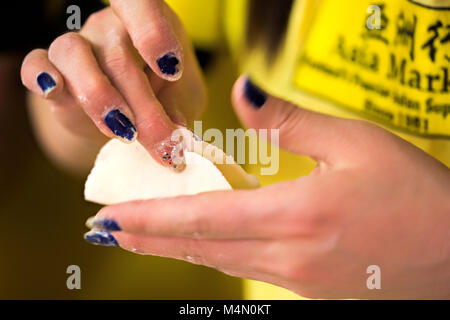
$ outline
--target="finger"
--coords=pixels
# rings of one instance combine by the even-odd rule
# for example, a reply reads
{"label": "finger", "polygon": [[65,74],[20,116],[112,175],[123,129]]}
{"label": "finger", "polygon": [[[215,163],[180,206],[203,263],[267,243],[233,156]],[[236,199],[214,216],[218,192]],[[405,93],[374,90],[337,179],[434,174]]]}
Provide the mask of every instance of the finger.
{"label": "finger", "polygon": [[[89,21],[82,33],[91,43],[100,68],[108,78],[116,89],[121,93],[134,115],[136,127],[139,133],[139,140],[156,161],[177,171],[183,170],[185,166],[181,155],[172,154],[174,149],[171,135],[176,128],[166,113],[163,107],[154,94],[137,54],[133,49],[129,38],[125,30],[120,28],[121,22],[110,12],[104,11],[97,14],[98,19]],[[177,156],[178,162],[166,161],[167,157],[166,153],[170,153],[170,160]],[[95,23],[96,28],[89,28],[88,23]]]}
{"label": "finger", "polygon": [[21,69],[21,78],[23,83],[29,90],[38,95],[47,98],[51,98],[56,96],[62,92],[64,87],[64,81],[62,76],[52,63],[48,60],[48,54],[47,50],[41,49],[37,49],[30,52],[24,59]]}
{"label": "finger", "polygon": [[[96,216],[88,220],[88,226],[113,231],[121,230],[128,233],[143,234],[150,236],[161,236],[184,237],[198,239],[265,239],[281,235],[286,236],[308,232],[309,223],[294,224],[292,219],[302,222],[302,217],[300,213],[309,211],[306,191],[299,194],[290,192],[293,188],[304,182],[288,182],[255,190],[219,191],[200,194],[193,196],[183,196],[172,198],[128,202],[102,208]],[[279,214],[281,210],[285,210],[283,215]],[[303,215],[306,219],[312,215]],[[287,207],[286,203],[294,204]]]}
{"label": "finger", "polygon": [[[246,258],[250,258],[259,254],[266,243],[258,240],[240,240],[236,241],[228,240],[204,240],[169,237],[153,237],[142,235],[131,234],[124,232],[116,232],[107,234],[106,232],[95,229],[85,234],[85,239],[96,244],[119,244],[121,248],[135,253],[161,256],[166,257],[184,260],[192,263],[206,265],[211,267],[220,266],[237,267]],[[96,240],[100,238],[105,239],[97,243]]]}
{"label": "finger", "polygon": [[98,65],[96,59],[88,42],[81,35],[74,33],[67,33],[55,40],[51,45],[49,49],[49,59],[58,69],[64,77],[68,89],[72,96],[101,131],[106,135],[110,137],[115,137],[125,142],[130,142],[136,139],[137,133],[134,116],[124,99],[111,84]]}
{"label": "finger", "polygon": [[355,150],[352,144],[356,141],[351,121],[334,117],[311,111],[301,108],[287,101],[269,95],[263,91],[246,76],[241,76],[234,85],[232,98],[234,107],[238,115],[246,126],[257,129],[279,129],[279,146],[292,152],[311,156],[316,160],[328,163],[334,163],[345,158],[350,159]]}
{"label": "finger", "polygon": [[191,127],[194,120],[199,119],[205,110],[206,106],[206,90],[204,86],[204,82],[197,59],[194,54],[194,50],[191,43],[186,35],[183,27],[180,21],[174,12],[170,10],[167,16],[176,33],[185,52],[184,56],[185,66],[183,73],[183,77],[178,81],[169,83],[165,82],[163,85],[159,85],[162,80],[152,72],[150,74],[150,81],[157,95],[158,99],[162,104],[167,113],[174,122],[185,127]]}
{"label": "finger", "polygon": [[171,25],[167,19],[166,14],[168,7],[162,0],[136,0],[132,1],[120,0],[110,0],[111,7],[124,24],[132,40],[134,46],[152,70],[162,78],[171,81],[177,80],[181,77],[183,70],[183,51],[178,39]]}
{"label": "finger", "polygon": [[88,118],[75,101],[64,85],[64,81],[63,77],[53,64],[48,60],[48,50],[36,49],[27,55],[22,65],[21,74],[22,81],[27,88],[37,95],[49,100],[52,113],[59,122],[66,128],[77,134],[95,136],[94,129],[98,131],[93,124],[79,125],[85,123]]}
{"label": "finger", "polygon": [[239,277],[263,281],[285,286],[288,281],[282,276],[286,268],[286,261],[282,262],[281,256],[280,251],[284,251],[281,246],[275,245],[270,241],[252,240],[204,240],[168,237],[151,237],[143,235],[130,234],[123,232],[117,232],[111,233],[94,229],[84,235],[85,240],[95,245],[112,246],[118,246],[133,253],[158,256],[186,261],[195,264],[214,268],[229,275]]}

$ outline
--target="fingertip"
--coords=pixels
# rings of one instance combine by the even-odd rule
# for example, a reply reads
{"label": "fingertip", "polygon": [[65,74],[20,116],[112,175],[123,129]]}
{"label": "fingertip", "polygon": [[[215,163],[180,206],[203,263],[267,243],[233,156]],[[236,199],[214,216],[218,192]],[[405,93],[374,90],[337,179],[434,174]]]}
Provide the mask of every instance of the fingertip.
{"label": "fingertip", "polygon": [[246,80],[249,76],[246,74],[240,76],[239,77],[235,82],[233,86],[232,91],[233,95],[237,97],[238,96],[242,94],[242,89],[244,84]]}
{"label": "fingertip", "polygon": [[232,93],[232,98],[233,106],[237,114],[244,124],[251,127],[255,125],[254,121],[264,116],[265,111],[261,113],[260,111],[267,103],[268,95],[254,83],[248,75],[242,75],[235,83]]}
{"label": "fingertip", "polygon": [[263,90],[247,75],[242,75],[244,76],[239,77],[235,84],[233,88],[233,102],[237,105],[243,104],[248,107],[258,110],[265,105],[268,98],[268,94]]}
{"label": "fingertip", "polygon": [[164,1],[149,1],[145,0],[133,1],[129,1],[113,0],[111,5],[116,15],[121,19],[131,38],[133,44],[145,61],[158,76],[163,79],[169,81],[176,81],[181,78],[183,71],[183,48],[175,31],[167,16],[169,8]]}
{"label": "fingertip", "polygon": [[45,98],[52,98],[60,92],[63,86],[63,79],[62,77],[53,65],[48,59],[47,51],[42,49],[36,49],[28,54],[22,63],[21,72],[21,78],[23,85],[33,92]]}
{"label": "fingertip", "polygon": [[186,168],[186,164],[184,150],[184,146],[182,141],[173,140],[173,137],[171,136],[156,145],[156,147],[153,152],[156,158],[163,166],[167,167],[175,172],[180,173]]}

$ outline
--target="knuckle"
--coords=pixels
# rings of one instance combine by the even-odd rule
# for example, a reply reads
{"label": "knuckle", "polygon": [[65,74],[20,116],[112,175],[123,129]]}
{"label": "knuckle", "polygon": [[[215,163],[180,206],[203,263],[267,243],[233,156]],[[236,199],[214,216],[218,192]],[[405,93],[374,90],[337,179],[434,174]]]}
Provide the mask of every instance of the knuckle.
{"label": "knuckle", "polygon": [[108,74],[110,74],[113,79],[119,79],[128,74],[129,69],[131,61],[127,57],[127,50],[122,45],[116,46],[107,53],[105,53],[103,64],[104,64],[103,68],[104,67]]}
{"label": "knuckle", "polygon": [[190,234],[191,235],[196,239],[200,239],[204,238],[207,234],[207,224],[205,220],[200,215],[193,213],[191,213],[187,215],[187,220],[185,226]]}
{"label": "knuckle", "polygon": [[311,235],[316,234],[326,225],[330,216],[323,211],[316,209],[321,208],[319,203],[315,204],[313,200],[311,203],[303,210],[302,214],[297,217],[296,225],[301,226],[303,234],[306,233]]}
{"label": "knuckle", "polygon": [[135,48],[139,50],[140,52],[145,51],[152,47],[152,35],[153,33],[152,28],[146,27],[142,27],[135,32],[134,37],[132,37],[132,41]]}
{"label": "knuckle", "polygon": [[106,9],[92,13],[89,17],[88,17],[85,23],[85,27],[91,27],[91,25],[97,25],[97,24],[102,22],[105,16],[106,11],[107,13]]}
{"label": "knuckle", "polygon": [[49,57],[54,58],[58,56],[66,56],[76,48],[79,48],[85,45],[84,39],[77,33],[73,32],[69,32],[58,37],[53,41],[49,48]]}
{"label": "knuckle", "polygon": [[283,233],[293,235],[291,236],[317,235],[328,223],[329,216],[323,206],[323,202],[320,198],[316,199],[312,197],[307,197],[297,203],[290,211],[286,212],[284,222],[283,220],[281,226]]}
{"label": "knuckle", "polygon": [[97,12],[93,13],[87,18],[85,23],[83,27],[83,29],[91,27],[91,25],[95,25],[99,19],[99,16],[100,12]]}
{"label": "knuckle", "polygon": [[[109,89],[107,85],[103,80],[105,79],[99,79],[99,77],[96,77],[90,81],[86,86],[86,88],[84,94],[87,98],[87,101],[91,101],[94,105],[99,103],[108,93]],[[101,75],[100,78],[102,77]]]}
{"label": "knuckle", "polygon": [[46,54],[46,50],[42,49],[35,49],[31,51],[24,57],[22,64],[22,68],[25,66],[29,66],[31,62],[32,63],[36,62],[36,60],[38,60],[40,56],[45,56]]}
{"label": "knuckle", "polygon": [[118,104],[120,101],[114,96],[110,89],[106,80],[106,76],[102,75],[94,77],[86,82],[86,86],[78,93],[78,101],[85,111],[90,117],[96,117],[99,115],[96,113],[103,111],[105,106],[114,105]]}
{"label": "knuckle", "polygon": [[160,39],[165,35],[167,38],[169,35],[169,31],[165,29],[162,25],[156,25],[159,23],[155,21],[151,24],[148,24],[137,29],[132,36],[132,42],[134,47],[142,54],[149,54],[150,50],[155,47],[155,43],[158,43],[164,40]]}
{"label": "knuckle", "polygon": [[274,117],[275,121],[274,126],[271,126],[280,130],[280,136],[288,136],[293,133],[294,133],[296,128],[303,125],[306,120],[307,116],[307,112],[306,112],[298,107],[284,101],[280,101],[277,103],[284,104],[288,104],[278,109],[278,114]]}

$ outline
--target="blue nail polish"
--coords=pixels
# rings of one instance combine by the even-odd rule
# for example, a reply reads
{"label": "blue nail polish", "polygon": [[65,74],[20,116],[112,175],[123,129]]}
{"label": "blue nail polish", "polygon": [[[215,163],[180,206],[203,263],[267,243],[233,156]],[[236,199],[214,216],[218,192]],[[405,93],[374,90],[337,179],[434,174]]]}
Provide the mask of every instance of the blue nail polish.
{"label": "blue nail polish", "polygon": [[37,77],[37,82],[40,87],[46,96],[47,95],[56,87],[56,84],[52,77],[47,73],[45,72],[41,72]]}
{"label": "blue nail polish", "polygon": [[177,66],[178,66],[179,62],[178,58],[172,53],[168,53],[162,57],[157,60],[157,63],[160,69],[163,74],[171,75],[175,75],[179,70]]}
{"label": "blue nail polish", "polygon": [[137,131],[135,127],[131,121],[122,113],[117,109],[116,109],[109,112],[106,116],[104,121],[108,127],[116,136],[124,139],[131,142],[136,138]]}
{"label": "blue nail polish", "polygon": [[118,242],[117,241],[111,233],[103,231],[97,230],[91,230],[91,231],[85,234],[84,237],[85,240],[95,245],[110,246],[119,246]]}
{"label": "blue nail polish", "polygon": [[244,92],[247,99],[254,107],[259,109],[260,108],[264,105],[267,99],[267,97],[265,93],[259,88],[254,84],[251,82],[250,78],[247,78],[247,79],[244,86]]}
{"label": "blue nail polish", "polygon": [[118,224],[115,220],[104,218],[106,219],[95,219],[93,223],[94,227],[108,231],[121,231],[121,229]]}

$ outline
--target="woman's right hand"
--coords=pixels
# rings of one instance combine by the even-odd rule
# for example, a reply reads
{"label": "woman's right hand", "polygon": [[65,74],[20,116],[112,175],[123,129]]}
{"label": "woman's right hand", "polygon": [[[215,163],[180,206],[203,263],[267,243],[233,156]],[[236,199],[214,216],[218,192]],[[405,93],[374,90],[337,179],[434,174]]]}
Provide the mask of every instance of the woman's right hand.
{"label": "woman's right hand", "polygon": [[104,140],[101,133],[111,138],[118,138],[125,142],[130,142],[137,138],[155,159],[162,164],[179,170],[183,169],[182,155],[177,141],[171,141],[171,135],[177,124],[188,126],[202,113],[206,104],[206,95],[201,73],[192,48],[176,15],[163,0],[138,0],[134,1],[112,0],[110,7],[91,15],[79,33],[68,32],[54,40],[48,50],[37,49],[29,53],[23,63],[21,74],[24,85],[34,93],[43,97],[49,101],[48,106],[54,114],[56,120],[72,133],[81,137],[94,140]]}

